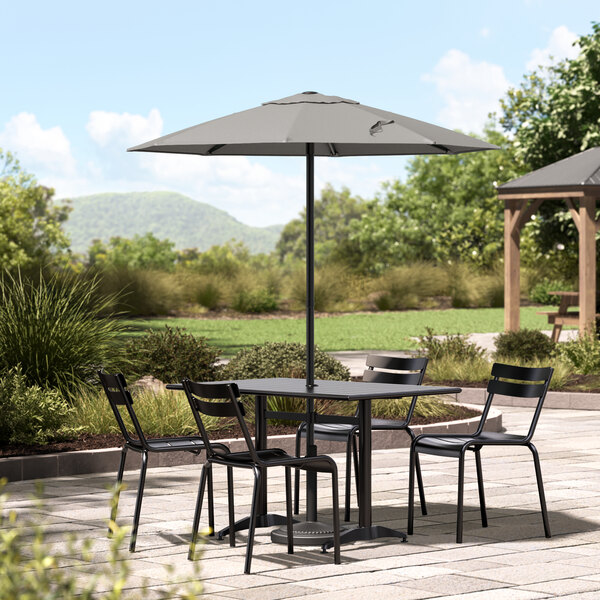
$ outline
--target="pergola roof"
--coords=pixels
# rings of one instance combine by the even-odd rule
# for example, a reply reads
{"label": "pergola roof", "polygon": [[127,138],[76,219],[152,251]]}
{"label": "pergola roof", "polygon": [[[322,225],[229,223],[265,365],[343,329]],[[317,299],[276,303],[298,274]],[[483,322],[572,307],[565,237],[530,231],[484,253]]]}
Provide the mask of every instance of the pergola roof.
{"label": "pergola roof", "polygon": [[566,192],[578,192],[580,196],[592,192],[596,195],[600,188],[600,147],[594,147],[575,155],[551,164],[508,182],[498,187],[499,196],[503,196],[521,193],[530,195],[540,191],[547,197],[555,192],[556,197],[562,196]]}

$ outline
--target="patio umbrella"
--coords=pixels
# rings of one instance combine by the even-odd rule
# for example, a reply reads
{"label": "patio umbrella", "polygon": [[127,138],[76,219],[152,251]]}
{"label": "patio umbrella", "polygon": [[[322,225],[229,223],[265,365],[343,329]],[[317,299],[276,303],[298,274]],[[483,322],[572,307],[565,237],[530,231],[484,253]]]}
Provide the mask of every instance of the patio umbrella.
{"label": "patio umbrella", "polygon": [[306,386],[312,388],[314,384],[314,156],[334,157],[375,155],[454,154],[498,148],[494,145],[435,125],[364,105],[356,101],[309,91],[278,100],[264,103],[258,107],[196,125],[133,147],[128,151],[160,152],[217,156],[306,156],[306,278],[307,285],[306,308]]}

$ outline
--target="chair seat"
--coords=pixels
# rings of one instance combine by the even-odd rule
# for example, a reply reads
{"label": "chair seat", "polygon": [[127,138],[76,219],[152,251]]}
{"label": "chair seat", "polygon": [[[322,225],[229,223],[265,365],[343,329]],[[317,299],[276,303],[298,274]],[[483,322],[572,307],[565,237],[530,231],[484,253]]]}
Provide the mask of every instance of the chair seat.
{"label": "chair seat", "polygon": [[402,421],[383,419],[374,418],[371,422],[371,430],[405,430],[407,427],[407,421]]}
{"label": "chair seat", "polygon": [[468,435],[460,436],[440,436],[428,435],[424,436],[417,441],[415,448],[417,452],[428,454],[443,456],[458,456],[466,443],[471,447],[486,445],[518,444],[522,443],[524,436],[510,434],[491,432],[484,432],[477,437]]}
{"label": "chair seat", "polygon": [[[147,446],[152,451],[162,452],[175,451],[184,451],[201,452],[205,447],[201,437],[195,436],[189,437],[166,438],[150,439],[146,439]],[[134,448],[142,448],[141,443],[128,444]]]}
{"label": "chair seat", "polygon": [[[345,441],[348,437],[356,428],[356,426],[352,424],[340,423],[320,423],[314,425],[314,438],[327,441]],[[306,436],[306,430],[305,426],[300,429],[300,436],[305,439]]]}

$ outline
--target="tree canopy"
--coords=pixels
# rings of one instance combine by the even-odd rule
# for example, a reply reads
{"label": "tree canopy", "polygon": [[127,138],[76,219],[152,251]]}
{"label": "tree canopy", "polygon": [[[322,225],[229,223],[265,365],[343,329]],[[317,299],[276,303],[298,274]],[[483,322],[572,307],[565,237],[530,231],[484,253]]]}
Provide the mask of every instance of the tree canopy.
{"label": "tree canopy", "polygon": [[65,204],[58,206],[53,203],[54,190],[38,184],[35,178],[23,170],[18,162],[10,152],[4,153],[0,148],[0,267],[5,269],[24,268],[48,262],[60,255],[69,247],[69,241],[62,229],[62,225],[67,218],[70,208]]}

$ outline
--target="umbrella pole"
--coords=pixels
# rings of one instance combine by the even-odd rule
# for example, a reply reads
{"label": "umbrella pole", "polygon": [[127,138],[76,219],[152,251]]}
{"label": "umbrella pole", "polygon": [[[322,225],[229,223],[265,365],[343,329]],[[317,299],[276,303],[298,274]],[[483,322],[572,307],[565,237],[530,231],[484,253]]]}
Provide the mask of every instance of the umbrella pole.
{"label": "umbrella pole", "polygon": [[307,161],[306,164],[306,386],[312,388],[314,385],[314,143],[307,143],[306,154]]}

